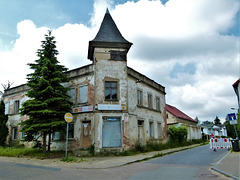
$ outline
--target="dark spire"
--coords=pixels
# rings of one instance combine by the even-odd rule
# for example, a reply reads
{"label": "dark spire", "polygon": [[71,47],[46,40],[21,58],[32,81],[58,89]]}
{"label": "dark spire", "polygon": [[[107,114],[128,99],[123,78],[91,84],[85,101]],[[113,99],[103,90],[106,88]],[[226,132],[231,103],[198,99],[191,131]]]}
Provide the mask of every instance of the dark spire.
{"label": "dark spire", "polygon": [[107,9],[104,17],[99,30],[95,38],[91,41],[89,41],[88,58],[88,59],[93,60],[93,52],[95,47],[99,47],[120,48],[126,48],[127,50],[127,52],[130,48],[132,44],[132,43],[126,40],[121,34],[117,27],[108,10],[109,9]]}
{"label": "dark spire", "polygon": [[108,8],[106,10],[106,14],[110,14]]}

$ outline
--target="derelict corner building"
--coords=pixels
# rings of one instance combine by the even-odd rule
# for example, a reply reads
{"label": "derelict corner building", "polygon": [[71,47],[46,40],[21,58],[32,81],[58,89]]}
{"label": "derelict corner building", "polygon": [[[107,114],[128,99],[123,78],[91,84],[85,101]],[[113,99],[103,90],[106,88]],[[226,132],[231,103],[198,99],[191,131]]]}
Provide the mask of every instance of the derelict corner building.
{"label": "derelict corner building", "polygon": [[[110,14],[107,9],[99,30],[95,38],[89,42],[88,53],[88,59],[92,62],[91,64],[68,71],[67,74],[70,78],[68,95],[70,95],[73,106],[72,108],[73,120],[69,127],[69,149],[74,151],[94,145],[96,151],[103,149],[117,149],[122,150],[127,149],[136,143],[144,144],[148,141],[154,141],[159,142],[166,141],[167,136],[166,133],[167,128],[165,104],[165,88],[161,85],[150,79],[144,75],[127,66],[127,54],[133,44],[126,40],[121,34]],[[25,134],[20,132],[19,122],[26,120],[27,116],[20,116],[18,110],[23,102],[29,99],[26,95],[28,88],[25,84],[5,91],[4,98],[6,113],[9,117],[7,124],[9,128],[9,135],[7,139],[7,143],[11,143],[22,138]],[[65,136],[59,132],[52,133],[52,149],[65,149]]]}

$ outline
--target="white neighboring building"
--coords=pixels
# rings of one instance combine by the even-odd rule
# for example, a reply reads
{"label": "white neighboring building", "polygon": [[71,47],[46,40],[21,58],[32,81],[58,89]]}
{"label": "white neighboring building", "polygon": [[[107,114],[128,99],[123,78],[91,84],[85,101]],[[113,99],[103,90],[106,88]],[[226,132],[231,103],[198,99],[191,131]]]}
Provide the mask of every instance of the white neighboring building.
{"label": "white neighboring building", "polygon": [[207,139],[210,139],[211,135],[213,135],[218,138],[219,137],[223,136],[227,136],[227,133],[225,125],[214,125],[213,122],[205,121],[201,124],[202,132],[203,133],[206,135],[207,135]]}

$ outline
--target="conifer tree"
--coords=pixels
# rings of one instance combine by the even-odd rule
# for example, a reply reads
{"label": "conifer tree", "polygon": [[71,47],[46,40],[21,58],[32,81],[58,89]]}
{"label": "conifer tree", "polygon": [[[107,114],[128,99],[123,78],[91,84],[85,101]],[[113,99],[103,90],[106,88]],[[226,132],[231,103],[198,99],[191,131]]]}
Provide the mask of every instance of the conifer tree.
{"label": "conifer tree", "polygon": [[214,121],[214,125],[221,125],[221,122],[219,118],[218,117],[217,115]]}
{"label": "conifer tree", "polygon": [[43,151],[46,152],[46,138],[49,134],[48,149],[49,152],[50,150],[51,133],[58,131],[64,130],[66,125],[64,119],[64,114],[70,111],[71,105],[68,100],[69,96],[65,95],[69,88],[64,87],[63,84],[69,82],[68,78],[64,72],[67,70],[64,66],[60,65],[57,59],[58,52],[56,49],[56,45],[55,37],[51,35],[51,31],[48,31],[48,34],[45,35],[45,39],[41,45],[42,49],[38,49],[37,53],[38,59],[33,63],[29,64],[30,68],[35,71],[27,76],[28,81],[27,85],[30,89],[27,93],[27,95],[30,99],[23,103],[20,111],[21,115],[27,115],[28,119],[20,123],[22,132],[25,132],[25,141],[32,141],[35,135],[41,135],[43,140]]}
{"label": "conifer tree", "polygon": [[7,114],[6,116],[5,113],[5,105],[2,99],[0,102],[0,146],[4,146],[6,141],[6,139],[8,135],[8,127],[6,125],[8,118]]}

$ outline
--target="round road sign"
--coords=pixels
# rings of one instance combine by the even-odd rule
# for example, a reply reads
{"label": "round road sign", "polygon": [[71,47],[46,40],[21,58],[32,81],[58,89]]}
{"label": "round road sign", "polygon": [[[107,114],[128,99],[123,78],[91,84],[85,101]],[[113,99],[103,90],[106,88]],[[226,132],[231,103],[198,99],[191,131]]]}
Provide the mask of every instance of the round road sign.
{"label": "round road sign", "polygon": [[66,113],[64,117],[65,121],[69,123],[72,122],[73,118],[72,114],[70,113]]}

